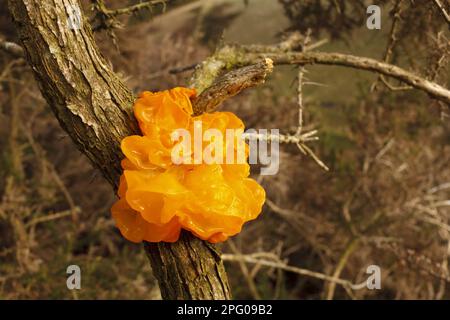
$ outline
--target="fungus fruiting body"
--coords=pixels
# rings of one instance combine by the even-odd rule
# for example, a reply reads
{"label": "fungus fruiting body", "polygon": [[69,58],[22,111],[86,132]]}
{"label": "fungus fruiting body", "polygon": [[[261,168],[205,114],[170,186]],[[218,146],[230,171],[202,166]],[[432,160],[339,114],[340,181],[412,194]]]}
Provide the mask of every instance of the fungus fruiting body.
{"label": "fungus fruiting body", "polygon": [[[184,150],[180,156],[187,161],[174,163],[172,151],[182,142],[174,138],[174,133],[178,130],[194,133],[196,123],[201,122],[202,130],[213,129],[220,131],[225,138],[227,129],[244,130],[244,124],[237,116],[229,112],[207,113],[194,117],[190,99],[195,95],[195,90],[180,87],[156,93],[143,92],[134,104],[134,112],[143,135],[128,136],[122,140],[121,148],[126,158],[121,162],[123,171],[118,192],[119,199],[113,206],[111,210],[117,226],[125,238],[133,242],[174,242],[178,240],[181,229],[188,230],[198,237],[213,243],[225,241],[229,237],[239,233],[244,223],[254,219],[260,214],[265,198],[264,189],[254,180],[248,177],[250,172],[248,163],[232,163],[225,161],[219,161],[208,163],[196,161],[194,152]],[[229,149],[229,142],[223,140],[219,145]],[[202,148],[208,148],[208,142],[201,141]],[[244,151],[245,159],[249,156],[247,147]],[[232,152],[239,153],[238,148],[232,148]]]}

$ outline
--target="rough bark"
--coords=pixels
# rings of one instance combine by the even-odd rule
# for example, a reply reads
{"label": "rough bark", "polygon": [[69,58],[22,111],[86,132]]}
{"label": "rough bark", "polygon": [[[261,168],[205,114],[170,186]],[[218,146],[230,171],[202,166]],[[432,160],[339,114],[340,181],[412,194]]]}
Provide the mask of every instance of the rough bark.
{"label": "rough bark", "polygon": [[218,300],[231,298],[231,293],[228,285],[227,276],[221,258],[221,254],[216,246],[195,237],[189,232],[183,231],[179,240],[175,243],[146,243],[145,246],[155,276],[158,280],[160,284],[161,294],[164,299],[211,299]]}
{"label": "rough bark", "polygon": [[104,175],[113,186],[117,186],[118,178],[121,172],[120,165],[121,155],[119,147],[120,141],[124,136],[136,133],[137,129],[131,110],[133,96],[131,92],[110,69],[106,61],[96,48],[90,28],[85,25],[79,30],[70,30],[67,21],[68,5],[77,5],[77,1],[47,1],[9,1],[9,7],[28,61],[31,66],[42,93],[58,119],[61,125],[69,134],[79,148]]}
{"label": "rough bark", "polygon": [[[120,150],[120,140],[126,136],[139,133],[131,109],[133,102],[133,94],[110,68],[95,44],[90,26],[84,21],[80,30],[70,30],[67,19],[70,6],[79,6],[78,0],[9,0],[9,7],[29,63],[44,96],[61,125],[68,133],[78,147],[103,174],[116,189],[121,171],[120,162],[123,156]],[[230,299],[230,292],[224,267],[216,248],[208,243],[199,240],[185,233],[176,244],[146,244],[147,249],[154,272],[159,282],[163,298],[170,299]]]}

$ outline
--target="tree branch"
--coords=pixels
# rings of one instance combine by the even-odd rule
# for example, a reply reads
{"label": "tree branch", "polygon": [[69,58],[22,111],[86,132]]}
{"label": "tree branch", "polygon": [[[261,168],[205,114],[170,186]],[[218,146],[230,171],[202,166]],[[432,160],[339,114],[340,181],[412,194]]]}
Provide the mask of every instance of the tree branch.
{"label": "tree branch", "polygon": [[[42,93],[62,126],[68,133],[78,147],[102,173],[116,190],[121,172],[120,162],[123,156],[120,150],[120,142],[124,137],[139,133],[132,111],[134,96],[110,68],[96,46],[91,29],[83,16],[81,29],[73,30],[69,29],[67,12],[71,12],[71,6],[79,6],[78,0],[9,0],[9,7],[28,61],[31,66]],[[147,243],[145,247],[155,275],[159,282],[163,299],[227,299],[231,297],[225,270],[218,250],[214,245],[196,238],[188,232],[184,232],[177,243]],[[201,105],[212,105],[207,101],[211,97],[223,96],[210,90],[211,95],[204,95],[198,98],[197,103]],[[247,86],[242,85],[232,93],[235,94]],[[227,89],[226,85],[217,90]]]}
{"label": "tree branch", "polygon": [[158,5],[162,5],[164,11],[167,2],[169,1],[167,0],[155,0],[151,1],[147,1],[136,4],[131,6],[113,10],[108,10],[108,13],[114,16],[126,14],[132,14],[144,9],[148,9],[151,10],[154,6]]}
{"label": "tree branch", "polygon": [[271,59],[275,65],[289,64],[310,65],[315,64],[343,66],[363,70],[370,71],[394,78],[426,93],[430,96],[443,102],[450,106],[450,91],[434,82],[430,81],[411,72],[405,70],[397,66],[382,62],[374,59],[338,53],[329,53],[314,51],[309,51],[307,47],[303,52],[295,51],[278,46],[240,45],[225,45],[217,50],[214,54],[202,63],[197,69],[192,81],[199,84],[200,89],[209,86],[214,78],[222,71],[237,66],[244,66],[252,64],[262,59],[267,58]]}
{"label": "tree branch", "polygon": [[6,41],[0,38],[0,49],[10,54],[16,58],[24,58],[25,54],[21,46],[13,42]]}
{"label": "tree branch", "polygon": [[166,5],[169,0],[156,0],[141,2],[137,4],[122,8],[116,9],[109,9],[106,5],[104,0],[92,0],[93,8],[96,13],[91,23],[94,25],[93,30],[97,31],[105,29],[112,29],[120,27],[121,25],[117,19],[118,16],[123,15],[127,15],[133,14],[145,9],[150,10],[155,6],[162,5],[163,11],[165,11]]}
{"label": "tree branch", "polygon": [[227,99],[234,96],[245,89],[264,83],[267,74],[271,73],[273,69],[273,63],[271,59],[263,59],[263,60],[252,65],[234,70],[218,78],[210,87],[205,90],[193,101],[194,115],[198,115],[205,112],[211,112],[220,104]]}
{"label": "tree branch", "polygon": [[430,96],[450,105],[450,91],[447,89],[433,82],[429,81],[399,67],[369,58],[355,56],[337,53],[310,52],[306,52],[288,57],[279,57],[278,63],[311,64],[316,64],[335,65],[376,72],[394,78],[425,92]]}
{"label": "tree branch", "polygon": [[263,266],[272,268],[279,269],[289,272],[295,273],[300,275],[314,278],[329,282],[334,284],[338,284],[342,286],[347,289],[354,290],[359,290],[367,287],[366,281],[359,283],[353,283],[348,280],[342,279],[334,276],[330,276],[322,273],[292,266],[288,265],[280,259],[276,255],[265,252],[257,253],[244,255],[228,254],[222,254],[222,258],[224,261],[241,262]]}

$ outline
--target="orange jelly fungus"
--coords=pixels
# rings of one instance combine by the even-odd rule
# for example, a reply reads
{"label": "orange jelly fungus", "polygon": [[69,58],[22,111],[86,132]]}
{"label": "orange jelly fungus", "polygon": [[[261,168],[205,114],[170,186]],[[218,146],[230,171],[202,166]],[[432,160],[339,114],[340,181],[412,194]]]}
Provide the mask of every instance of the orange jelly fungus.
{"label": "orange jelly fungus", "polygon": [[124,171],[121,177],[118,193],[119,199],[113,206],[111,210],[117,226],[125,238],[136,243],[143,241],[154,242],[174,242],[178,240],[181,229],[188,230],[201,239],[215,243],[224,241],[229,237],[239,233],[244,223],[254,219],[260,214],[265,198],[265,191],[257,182],[249,178],[249,164],[173,164],[171,160],[171,149],[179,142],[173,142],[170,135],[179,128],[192,132],[194,121],[202,121],[203,130],[211,128],[220,130],[225,138],[225,129],[244,129],[244,125],[238,117],[228,112],[206,113],[200,116],[194,117],[190,98],[195,96],[195,90],[178,87],[173,89],[155,93],[143,92],[135,103],[134,113],[144,136],[130,136],[122,139],[121,148],[126,157],[121,163]]}

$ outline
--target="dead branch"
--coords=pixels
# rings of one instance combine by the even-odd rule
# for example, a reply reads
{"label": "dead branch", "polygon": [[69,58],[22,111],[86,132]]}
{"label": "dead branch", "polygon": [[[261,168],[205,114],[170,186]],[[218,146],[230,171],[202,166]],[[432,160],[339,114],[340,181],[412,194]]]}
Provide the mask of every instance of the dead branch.
{"label": "dead branch", "polygon": [[[261,300],[261,297],[254,281],[254,276],[252,275],[247,267],[247,265],[244,260],[240,259],[238,262],[242,273],[247,282],[250,291],[252,295],[255,300]],[[243,256],[242,252],[240,251],[231,239],[229,239],[228,242],[228,246],[229,246],[231,250],[238,259]]]}
{"label": "dead branch", "polygon": [[[51,214],[49,214],[45,216],[35,218],[26,224],[25,227],[28,228],[44,222],[52,221],[58,219],[70,216],[73,216],[73,210],[71,209]],[[76,213],[80,213],[81,212],[81,208],[77,207],[75,207]]]}
{"label": "dead branch", "polygon": [[166,74],[170,74],[173,75],[185,72],[191,70],[195,69],[195,68],[198,64],[196,63],[188,65],[179,67],[173,67],[167,68],[163,70],[158,71],[149,75],[148,78],[149,79],[154,79],[162,76]]}
{"label": "dead branch", "polygon": [[155,0],[151,1],[147,1],[143,2],[123,8],[112,10],[108,10],[108,13],[113,16],[115,16],[127,14],[133,14],[141,10],[146,9],[151,10],[154,6],[161,5],[163,6],[163,10],[165,10],[167,1],[169,0]]}
{"label": "dead branch", "polygon": [[[450,105],[450,91],[447,89],[435,83],[425,79],[401,68],[390,64],[378,61],[374,59],[338,53],[310,52],[304,52],[306,53],[288,54],[283,55],[277,54],[270,54],[266,56],[271,58],[275,64],[314,64],[335,65],[375,72],[397,79],[415,88],[423,91],[432,97]],[[262,55],[258,54],[253,59],[259,58]]]}
{"label": "dead branch", "polygon": [[142,10],[152,10],[152,8],[158,5],[162,5],[164,12],[166,8],[166,5],[169,0],[156,0],[141,2],[137,4],[122,8],[116,9],[109,9],[105,4],[104,0],[93,0],[93,8],[96,13],[95,13],[94,17],[91,22],[93,25],[93,30],[96,31],[106,29],[110,31],[115,28],[119,28],[121,25],[117,18],[118,16],[123,15],[127,15],[134,14]]}
{"label": "dead branch", "polygon": [[19,45],[13,42],[6,41],[2,39],[0,39],[0,49],[10,54],[16,58],[24,58],[25,54],[22,47]]}
{"label": "dead branch", "polygon": [[450,91],[436,83],[394,65],[369,58],[339,53],[330,53],[306,50],[303,52],[285,50],[285,48],[281,49],[277,46],[269,46],[251,45],[247,46],[237,45],[224,45],[198,67],[193,77],[192,82],[198,84],[198,88],[207,88],[221,72],[234,66],[244,66],[253,64],[261,59],[270,58],[275,65],[291,64],[308,65],[318,64],[327,65],[334,65],[352,68],[374,72],[396,79],[402,82],[426,93],[430,96],[443,102],[450,106]]}
{"label": "dead branch", "polygon": [[282,261],[280,261],[278,257],[274,256],[270,259],[267,258],[267,253],[257,254],[238,255],[232,254],[222,254],[222,258],[224,261],[243,262],[259,265],[282,270],[295,273],[304,276],[306,276],[341,285],[347,289],[358,290],[366,287],[366,281],[358,284],[355,284],[347,280],[326,275],[326,274],[321,273],[302,268],[300,268],[288,265]]}
{"label": "dead branch", "polygon": [[236,95],[243,90],[264,83],[266,76],[273,71],[273,61],[269,59],[263,59],[263,60],[252,65],[229,72],[215,80],[211,86],[202,92],[197,98],[193,100],[194,115],[198,115],[205,112],[211,112],[224,101]]}
{"label": "dead branch", "polygon": [[434,2],[438,8],[444,18],[449,25],[450,25],[450,15],[444,7],[444,5],[439,1],[441,0],[434,0]]}
{"label": "dead branch", "polygon": [[[397,34],[400,28],[400,23],[402,18],[401,16],[403,9],[402,4],[403,0],[397,0],[394,6],[394,15],[391,27],[390,34],[387,46],[384,55],[383,62],[389,63],[393,54],[393,51],[399,39],[398,40]],[[377,81],[381,81],[386,87],[392,91],[399,91],[412,89],[412,86],[395,86],[389,83],[389,81],[380,73],[376,82],[372,85],[372,89],[376,89]]]}

